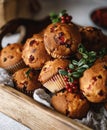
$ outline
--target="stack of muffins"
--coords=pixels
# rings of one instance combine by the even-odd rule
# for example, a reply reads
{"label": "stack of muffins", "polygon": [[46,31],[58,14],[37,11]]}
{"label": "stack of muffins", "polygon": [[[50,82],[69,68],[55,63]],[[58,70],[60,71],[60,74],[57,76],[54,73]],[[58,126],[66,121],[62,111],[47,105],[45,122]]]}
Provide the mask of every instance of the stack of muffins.
{"label": "stack of muffins", "polygon": [[[82,43],[86,47],[87,51],[93,50],[97,53],[102,47],[107,48],[107,37],[99,29],[92,27],[80,27],[71,22],[71,17],[67,13],[63,13],[57,22],[53,23],[46,27],[43,31],[38,34],[34,34],[32,37],[27,39],[24,45],[14,43],[16,44],[9,45],[1,50],[0,57],[0,66],[5,69],[12,74],[13,79],[15,86],[15,88],[24,93],[31,96],[33,95],[35,89],[41,88],[45,88],[51,95],[51,99],[50,103],[54,108],[56,110],[63,114],[72,118],[82,118],[86,115],[90,108],[91,104],[100,103],[104,103],[106,107],[107,97],[107,56],[101,58],[97,60],[91,67],[84,71],[82,76],[78,78],[73,79],[73,81],[69,81],[69,85],[68,82],[67,75],[59,73],[60,70],[67,70],[71,75],[73,70],[68,70],[71,60],[75,60],[75,57],[78,61],[81,59],[81,55],[78,54],[78,46]],[[70,83],[74,88],[72,92],[70,88]],[[75,91],[75,86],[78,86]]]}

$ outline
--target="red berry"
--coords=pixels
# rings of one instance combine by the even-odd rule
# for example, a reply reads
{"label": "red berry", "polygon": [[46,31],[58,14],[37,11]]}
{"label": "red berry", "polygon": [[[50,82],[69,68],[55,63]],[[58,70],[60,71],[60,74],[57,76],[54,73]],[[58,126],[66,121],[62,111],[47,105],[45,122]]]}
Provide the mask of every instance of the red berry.
{"label": "red berry", "polygon": [[65,20],[61,20],[61,23],[65,23]]}
{"label": "red berry", "polygon": [[70,88],[69,87],[68,92],[72,92],[72,88]]}
{"label": "red berry", "polygon": [[70,69],[66,70],[69,72],[67,73],[72,73],[72,70]]}
{"label": "red berry", "polygon": [[61,20],[64,20],[65,18],[65,16],[63,16],[62,15]]}
{"label": "red berry", "polygon": [[64,77],[64,81],[67,82],[68,82],[68,77]]}

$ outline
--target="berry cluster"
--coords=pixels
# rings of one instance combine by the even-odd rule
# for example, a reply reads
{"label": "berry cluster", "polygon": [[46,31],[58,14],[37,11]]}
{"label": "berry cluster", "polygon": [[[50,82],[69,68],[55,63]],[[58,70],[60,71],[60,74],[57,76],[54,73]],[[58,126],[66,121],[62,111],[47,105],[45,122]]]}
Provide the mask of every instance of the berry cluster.
{"label": "berry cluster", "polygon": [[52,13],[50,14],[50,18],[53,24],[54,23],[60,22],[63,23],[71,23],[72,16],[71,18],[71,16],[67,14],[66,10],[61,11],[59,14]]}
{"label": "berry cluster", "polygon": [[69,80],[67,76],[65,76],[64,79],[65,83],[66,81],[66,86],[65,87],[67,90],[68,91],[72,93],[77,93],[79,90],[79,84],[77,80],[72,81],[74,82],[69,82]]}
{"label": "berry cluster", "polygon": [[72,18],[72,16],[71,16],[66,13],[63,15],[62,15],[60,19],[61,19],[61,23],[70,23]]}

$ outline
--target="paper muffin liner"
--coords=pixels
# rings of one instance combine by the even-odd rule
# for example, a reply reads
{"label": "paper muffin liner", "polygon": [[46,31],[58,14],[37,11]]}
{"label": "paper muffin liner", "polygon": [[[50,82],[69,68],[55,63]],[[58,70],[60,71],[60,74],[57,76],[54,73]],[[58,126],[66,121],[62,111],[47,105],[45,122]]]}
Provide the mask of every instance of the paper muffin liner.
{"label": "paper muffin liner", "polygon": [[15,86],[15,89],[31,97],[33,97],[34,90],[24,90],[24,89],[17,86]]}
{"label": "paper muffin liner", "polygon": [[26,67],[26,66],[23,60],[20,60],[19,62],[13,65],[9,66],[5,68],[8,72],[12,74],[18,70],[23,68]]}
{"label": "paper muffin liner", "polygon": [[64,78],[65,77],[59,74],[54,75],[50,80],[49,80],[42,85],[47,88],[47,89],[53,93],[57,92],[63,89],[64,87],[65,89],[66,82],[65,84]]}

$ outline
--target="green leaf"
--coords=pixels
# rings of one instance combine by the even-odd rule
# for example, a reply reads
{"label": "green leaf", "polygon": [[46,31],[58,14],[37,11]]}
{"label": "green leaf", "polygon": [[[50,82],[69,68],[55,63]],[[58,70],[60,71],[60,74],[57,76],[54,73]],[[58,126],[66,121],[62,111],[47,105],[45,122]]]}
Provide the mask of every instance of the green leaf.
{"label": "green leaf", "polygon": [[73,82],[74,81],[72,77],[69,77],[68,81],[71,82]]}
{"label": "green leaf", "polygon": [[82,53],[86,51],[85,46],[84,48],[83,44],[79,44],[78,49],[79,52]]}
{"label": "green leaf", "polygon": [[67,11],[66,10],[62,10],[59,14],[59,17],[64,16],[62,15],[66,14]]}
{"label": "green leaf", "polygon": [[73,73],[68,73],[68,76],[71,76],[72,74]]}
{"label": "green leaf", "polygon": [[78,65],[78,61],[74,60],[72,60],[72,64],[75,65],[79,66]]}
{"label": "green leaf", "polygon": [[81,77],[81,73],[77,72],[73,72],[72,75],[73,77],[77,78]]}
{"label": "green leaf", "polygon": [[78,63],[78,66],[80,66],[84,64],[85,64],[85,59],[82,58]]}
{"label": "green leaf", "polygon": [[85,68],[81,68],[83,67],[79,68],[78,67],[77,72],[82,73],[87,69]]}
{"label": "green leaf", "polygon": [[83,58],[86,59],[88,58],[88,55],[86,53],[82,53]]}
{"label": "green leaf", "polygon": [[95,57],[96,56],[96,52],[92,51],[90,51],[89,54],[91,57]]}
{"label": "green leaf", "polygon": [[68,72],[66,70],[60,69],[59,72],[59,74],[64,75],[68,75]]}
{"label": "green leaf", "polygon": [[74,65],[73,64],[69,64],[69,68],[72,69],[74,69]]}
{"label": "green leaf", "polygon": [[107,49],[106,48],[102,48],[99,52],[99,57],[104,57],[102,56],[107,55]]}
{"label": "green leaf", "polygon": [[33,69],[28,69],[25,74],[27,75],[27,78],[31,79],[30,74],[32,70]]}
{"label": "green leaf", "polygon": [[93,63],[96,59],[96,57],[91,57],[89,60],[90,63]]}
{"label": "green leaf", "polygon": [[85,64],[82,66],[81,67],[86,69],[90,67],[86,64]]}
{"label": "green leaf", "polygon": [[57,17],[56,19],[52,19],[52,23],[56,23],[60,21]]}

